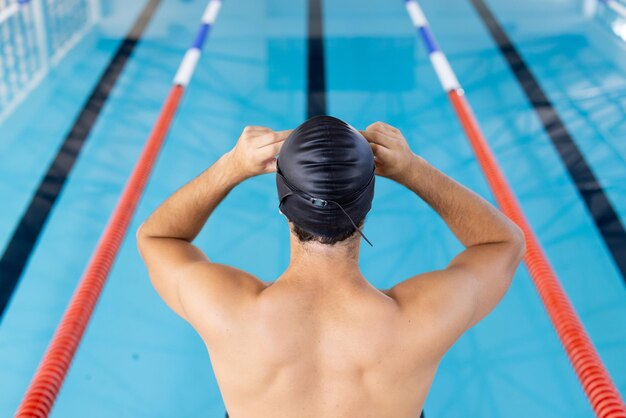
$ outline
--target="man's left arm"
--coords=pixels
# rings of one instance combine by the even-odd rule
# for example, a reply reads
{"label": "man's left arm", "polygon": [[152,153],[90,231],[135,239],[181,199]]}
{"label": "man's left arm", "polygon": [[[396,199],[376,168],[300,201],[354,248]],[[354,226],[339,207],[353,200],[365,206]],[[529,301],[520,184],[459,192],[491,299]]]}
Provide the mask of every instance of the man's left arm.
{"label": "man's left arm", "polygon": [[199,176],[181,188],[159,206],[137,231],[137,241],[140,253],[146,264],[153,285],[165,302],[179,315],[194,325],[205,322],[205,318],[198,317],[207,314],[207,305],[215,309],[214,316],[219,319],[221,309],[231,305],[237,299],[253,290],[262,287],[262,283],[251,275],[235,268],[211,262],[202,251],[192,244],[213,211],[234,187],[248,178],[276,170],[276,157],[289,131],[276,132],[260,127],[246,127],[235,147]]}

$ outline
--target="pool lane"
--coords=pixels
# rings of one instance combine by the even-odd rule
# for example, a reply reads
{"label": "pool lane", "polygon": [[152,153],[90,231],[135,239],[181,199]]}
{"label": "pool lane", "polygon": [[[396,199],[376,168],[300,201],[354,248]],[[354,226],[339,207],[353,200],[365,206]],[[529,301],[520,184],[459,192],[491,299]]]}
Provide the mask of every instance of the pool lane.
{"label": "pool lane", "polygon": [[488,5],[534,74],[568,128],[608,194],[622,220],[626,220],[626,185],[623,180],[626,176],[626,127],[624,109],[626,93],[626,41],[617,36],[613,29],[620,21],[600,2],[584,2],[596,6],[587,12],[579,2],[563,2],[547,8],[545,2],[529,1],[521,9],[507,2],[499,0],[485,0]]}
{"label": "pool lane", "polygon": [[[135,2],[123,12],[118,8],[111,8],[97,19],[87,32],[51,33],[47,35],[52,38],[73,36],[72,47],[56,64],[51,66],[41,81],[19,106],[0,123],[0,179],[0,200],[0,251],[4,251],[8,241],[34,192],[84,104],[90,92],[144,5],[144,2]],[[63,32],[63,28],[57,28],[57,32]],[[51,54],[58,57],[58,52]],[[73,29],[71,24],[67,31]]]}
{"label": "pool lane", "polygon": [[[143,144],[161,105],[161,95],[167,92],[172,76],[189,41],[167,31],[168,27],[151,25],[136,52],[142,59],[135,56],[129,61],[97,123],[52,214],[51,220],[44,229],[39,243],[0,327],[0,368],[4,371],[0,376],[0,416],[12,416],[83,270]],[[126,15],[138,10],[146,3],[142,2],[137,9],[110,4],[107,9],[110,20],[105,19],[101,28],[105,43],[112,30],[120,30],[119,36],[123,38],[136,15],[130,15],[126,26]],[[81,63],[87,57],[74,62],[77,68],[62,67],[69,72],[86,70]],[[83,86],[82,97],[92,88]],[[158,48],[153,47],[153,39],[159,39]],[[98,55],[95,47],[91,44],[91,54]],[[113,46],[119,45],[119,38]],[[145,84],[136,82],[142,79]]]}
{"label": "pool lane", "polygon": [[[245,124],[266,125],[276,129],[285,129],[301,122],[306,116],[306,54],[307,32],[305,3],[284,1],[261,2],[247,0],[239,2],[225,2],[210,36],[132,226],[133,232],[156,206],[182,184],[196,175],[233,146]],[[131,231],[126,239],[51,417],[81,417],[89,410],[89,417],[224,417],[224,409],[204,345],[192,329],[165,306],[151,286],[145,268],[136,251],[134,235]],[[288,263],[288,232],[286,223],[278,213],[274,177],[263,176],[248,181],[234,190],[217,210],[197,241],[212,259],[246,269],[266,280],[275,279]],[[204,0],[188,3],[183,11],[179,2],[166,0],[153,25],[164,29],[165,34],[175,30],[183,41],[177,62],[195,33],[197,18],[205,6]],[[149,61],[157,58],[170,42],[162,36],[154,41],[151,52],[140,48],[136,58],[139,69],[147,69]],[[157,87],[157,80],[144,81],[132,78],[150,98],[156,96],[149,90]],[[175,68],[168,74],[158,82],[168,87]],[[137,92],[129,92],[119,99],[136,97]],[[140,118],[141,122],[154,122],[153,118]],[[98,154],[89,154],[95,160]]]}
{"label": "pool lane", "polygon": [[[625,389],[623,357],[625,353],[626,331],[620,326],[626,315],[621,279],[564,168],[506,63],[467,1],[432,2],[426,0],[423,5],[432,27],[467,93],[485,133],[540,239],[620,389]],[[355,2],[337,2],[328,7],[327,23],[329,111],[361,127],[381,118],[404,129],[415,151],[487,198],[491,196],[453,113],[428,61],[426,51],[419,45],[404,9],[379,2],[368,3],[368,8],[357,8]],[[426,405],[426,411],[433,416],[592,416],[591,411],[540,304],[526,271],[522,268],[509,294],[493,314],[467,334],[445,358]],[[376,258],[369,249],[364,248],[364,262],[379,278],[376,285],[390,285],[420,271],[442,267],[461,248],[434,214],[402,189],[381,181],[366,229],[378,255],[381,240],[389,247],[384,260]],[[373,227],[386,210],[385,227]],[[416,57],[412,63],[402,56]]]}
{"label": "pool lane", "polygon": [[106,67],[84,104],[37,188],[14,231],[0,258],[0,320],[19,281],[48,218],[87,139],[120,75],[124,69],[151,18],[161,0],[150,0],[146,4]]}
{"label": "pool lane", "polygon": [[[403,129],[413,149],[443,170],[490,200],[491,196],[465,137],[431,67],[425,50],[421,47],[402,2],[391,6],[386,2],[378,1],[356,13],[355,4],[329,4],[327,13],[329,106],[332,113],[349,120],[357,126],[364,126],[380,118]],[[522,417],[532,416],[545,417],[582,416],[580,410],[590,413],[590,409],[547,318],[526,271],[522,267],[509,293],[494,313],[465,335],[444,358],[425,406],[427,416],[457,416],[478,417],[493,416]],[[365,273],[379,287],[390,286],[419,272],[443,268],[462,248],[437,215],[409,191],[391,182],[382,180],[377,185],[374,207],[364,230],[375,246],[371,249],[364,247],[362,264]],[[468,50],[474,41],[467,37],[454,39],[457,49]],[[469,68],[455,68],[463,85]],[[436,30],[444,51],[450,38]],[[480,60],[493,60],[497,66],[498,56],[496,52]],[[348,70],[355,71],[352,77],[345,76]],[[343,23],[350,16],[350,24]]]}
{"label": "pool lane", "polygon": [[483,0],[472,0],[473,5],[486,26],[517,79],[528,100],[532,105],[546,132],[551,140],[588,210],[610,254],[626,286],[626,230],[610,200],[579,147],[530,69],[515,47],[491,10]]}
{"label": "pool lane", "polygon": [[[550,100],[585,157],[623,223],[626,218],[625,182],[626,170],[623,135],[626,124],[623,117],[623,100],[626,83],[626,43],[609,30],[608,22],[595,15],[587,15],[579,2],[565,2],[548,7],[543,3],[527,2],[522,7],[497,0],[486,0]],[[622,278],[612,259],[607,260],[603,243],[598,241],[598,230],[584,228],[590,217],[589,212],[575,210],[570,196],[553,189],[554,196],[562,197],[561,210],[554,213],[546,227],[553,231],[548,255],[557,268],[569,294],[622,393],[626,387],[626,371],[622,360],[626,352],[626,329],[620,325],[626,323],[626,296]],[[541,140],[529,144],[527,155],[544,156],[547,141]],[[552,173],[547,166],[545,173]]]}

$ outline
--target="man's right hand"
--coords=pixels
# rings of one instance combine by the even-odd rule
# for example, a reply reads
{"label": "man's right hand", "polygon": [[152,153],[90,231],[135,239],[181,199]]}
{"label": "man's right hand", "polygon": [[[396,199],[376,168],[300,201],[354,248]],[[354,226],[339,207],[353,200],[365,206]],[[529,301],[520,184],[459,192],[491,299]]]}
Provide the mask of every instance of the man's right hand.
{"label": "man's right hand", "polygon": [[416,156],[411,150],[406,140],[399,129],[382,122],[375,122],[367,127],[365,131],[360,131],[370,144],[375,157],[376,170],[376,174],[396,181],[402,184],[406,183],[406,176],[412,172],[411,168]]}
{"label": "man's right hand", "polygon": [[262,174],[276,172],[276,157],[279,153],[284,142],[292,130],[274,131],[269,128],[258,126],[247,126],[244,129],[234,148],[225,155],[226,159],[233,164],[239,177],[239,181]]}

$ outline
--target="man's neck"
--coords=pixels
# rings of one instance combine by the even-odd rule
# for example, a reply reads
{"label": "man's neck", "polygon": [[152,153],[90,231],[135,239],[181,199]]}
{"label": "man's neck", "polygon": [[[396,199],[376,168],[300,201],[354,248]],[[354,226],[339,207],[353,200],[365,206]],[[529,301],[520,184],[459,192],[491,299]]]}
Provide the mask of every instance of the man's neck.
{"label": "man's neck", "polygon": [[300,242],[294,234],[290,234],[291,248],[290,264],[283,277],[289,281],[310,282],[322,285],[327,282],[335,286],[365,281],[359,269],[359,257],[360,241],[357,237],[332,245],[322,244],[318,242]]}

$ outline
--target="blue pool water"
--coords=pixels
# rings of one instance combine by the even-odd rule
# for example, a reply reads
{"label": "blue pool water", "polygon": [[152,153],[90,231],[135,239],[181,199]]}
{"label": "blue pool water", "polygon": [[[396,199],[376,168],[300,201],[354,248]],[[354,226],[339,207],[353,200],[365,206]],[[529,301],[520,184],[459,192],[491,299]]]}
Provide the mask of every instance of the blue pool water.
{"label": "blue pool water", "polygon": [[[231,148],[244,125],[263,125],[282,130],[298,125],[306,116],[307,76],[307,2],[303,0],[229,0],[224,3],[135,217],[51,416],[56,417],[223,417],[224,409],[205,348],[193,330],[164,306],[152,288],[135,246],[134,230],[163,199]],[[0,323],[0,417],[13,415],[153,125],[180,60],[194,37],[205,0],[162,0],[114,86],[53,209]],[[488,140],[541,243],[621,393],[626,393],[626,296],[624,281],[565,167],[500,50],[469,0],[422,0],[422,7],[468,98]],[[145,1],[37,0],[0,25],[0,247],[5,249],[32,196],[89,95],[144,6]],[[325,0],[323,10],[327,111],[359,128],[381,119],[402,129],[415,152],[491,201],[493,197],[412,25],[401,0]],[[594,1],[485,0],[545,92],[586,159],[623,224],[626,220],[626,21]],[[536,417],[540,418],[589,417],[594,415],[559,343],[525,268],[521,267],[506,298],[490,316],[464,336],[444,358],[425,407],[426,417]],[[435,213],[405,188],[381,178],[365,231],[375,247],[363,246],[361,263],[364,274],[378,287],[388,287],[418,272],[441,268],[462,248]],[[212,259],[247,270],[264,280],[274,280],[288,265],[288,228],[278,212],[274,178],[268,175],[249,180],[233,191],[214,214],[197,242]]]}

